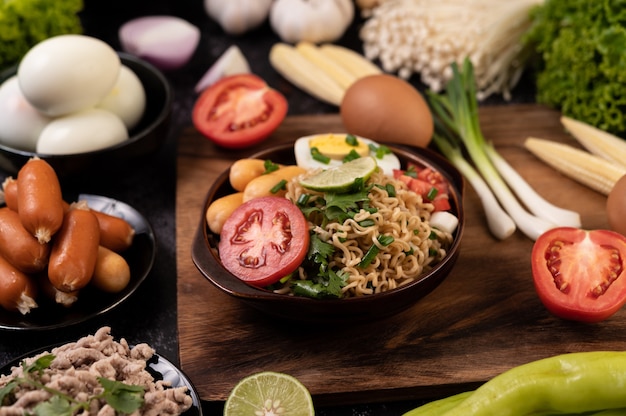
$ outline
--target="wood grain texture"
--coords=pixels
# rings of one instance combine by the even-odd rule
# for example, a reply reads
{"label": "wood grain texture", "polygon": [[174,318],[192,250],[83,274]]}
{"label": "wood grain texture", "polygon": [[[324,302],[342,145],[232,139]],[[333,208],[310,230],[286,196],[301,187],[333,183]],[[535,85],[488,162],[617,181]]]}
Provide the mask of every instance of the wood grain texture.
{"label": "wood grain texture", "polygon": [[[478,197],[469,185],[465,193],[466,226],[459,259],[449,278],[412,308],[390,319],[358,325],[315,328],[278,322],[217,291],[195,268],[190,255],[191,242],[203,215],[201,211],[205,196],[214,179],[236,159],[260,150],[232,151],[220,150],[190,128],[179,139],[176,217],[177,221],[178,314],[181,366],[197,388],[203,400],[224,401],[235,383],[251,373],[266,370],[286,372],[295,376],[309,388],[317,404],[342,404],[436,397],[471,388],[514,366],[560,353],[605,349],[623,349],[626,345],[626,310],[599,324],[589,325],[567,322],[551,316],[541,304],[534,291],[530,267],[531,241],[518,232],[504,241],[495,240],[488,232]],[[607,228],[603,196],[561,175],[538,160],[523,148],[524,138],[534,136],[577,144],[562,129],[557,112],[535,105],[512,105],[500,107],[481,107],[480,114],[484,137],[493,141],[502,154],[540,193],[558,205],[580,212],[584,229]],[[307,134],[342,131],[339,115],[290,116],[264,146],[290,141]]]}

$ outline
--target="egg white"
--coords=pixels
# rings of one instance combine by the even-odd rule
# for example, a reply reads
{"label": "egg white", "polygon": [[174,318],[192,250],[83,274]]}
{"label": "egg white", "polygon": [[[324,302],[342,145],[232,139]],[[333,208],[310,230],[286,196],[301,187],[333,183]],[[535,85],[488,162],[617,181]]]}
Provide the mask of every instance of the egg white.
{"label": "egg white", "polygon": [[[309,143],[311,139],[321,136],[319,135],[313,135],[298,138],[294,145],[294,152],[297,166],[308,170],[317,169],[326,169],[330,167],[341,165],[343,162],[337,159],[331,159],[329,163],[325,163],[315,160],[312,155]],[[385,174],[392,175],[394,169],[400,169],[400,162],[397,156],[392,153],[387,154],[382,158],[377,158],[375,152],[370,151],[370,155],[374,157],[378,165]],[[368,145],[372,144],[376,146],[381,146],[377,142],[357,135],[357,139]]]}

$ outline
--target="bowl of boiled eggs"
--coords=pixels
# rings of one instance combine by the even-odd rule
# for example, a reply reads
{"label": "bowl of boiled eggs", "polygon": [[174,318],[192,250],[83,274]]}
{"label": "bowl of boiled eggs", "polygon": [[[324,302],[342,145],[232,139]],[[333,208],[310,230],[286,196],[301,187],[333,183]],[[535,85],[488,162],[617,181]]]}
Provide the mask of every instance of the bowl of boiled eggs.
{"label": "bowl of boiled eggs", "polygon": [[51,37],[32,47],[24,56],[18,65],[0,73],[0,169],[14,175],[28,159],[36,156],[49,162],[61,178],[88,173],[104,175],[134,166],[159,150],[167,136],[170,120],[172,93],[168,81],[158,69],[133,55],[115,51],[105,42],[89,36],[72,34]]}

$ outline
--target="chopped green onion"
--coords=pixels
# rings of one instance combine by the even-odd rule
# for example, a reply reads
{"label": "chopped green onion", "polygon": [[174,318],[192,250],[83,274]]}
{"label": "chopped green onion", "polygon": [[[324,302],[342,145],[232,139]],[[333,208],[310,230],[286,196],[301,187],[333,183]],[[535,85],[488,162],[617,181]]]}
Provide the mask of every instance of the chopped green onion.
{"label": "chopped green onion", "polygon": [[302,206],[306,206],[308,203],[310,199],[310,194],[306,194],[304,193],[300,195],[297,201],[297,205]]}
{"label": "chopped green onion", "polygon": [[438,189],[434,187],[432,187],[426,195],[427,199],[431,201],[434,200],[438,193]]}
{"label": "chopped green onion", "polygon": [[[378,254],[380,250],[376,244],[373,244],[368,250],[357,267],[363,268],[367,267],[373,260]],[[384,235],[379,235],[377,239],[380,244],[385,247],[390,245],[394,240],[394,236]]]}
{"label": "chopped green onion", "polygon": [[359,142],[356,136],[351,134],[348,134],[346,137],[345,141],[348,145],[353,146],[355,147],[359,145]]}
{"label": "chopped green onion", "polygon": [[390,198],[391,197],[396,197],[396,191],[395,187],[391,184],[387,184],[385,187],[387,192]]}
{"label": "chopped green onion", "polygon": [[416,166],[411,165],[405,170],[404,175],[414,178],[417,178],[417,171],[415,167]]}
{"label": "chopped green onion", "polygon": [[371,227],[375,225],[376,224],[374,220],[370,219],[365,219],[367,220],[363,220],[357,223],[363,227]]}
{"label": "chopped green onion", "polygon": [[312,147],[310,151],[311,151],[311,155],[313,159],[322,163],[327,164],[331,161],[330,157],[326,156],[321,153],[317,147]]}
{"label": "chopped green onion", "polygon": [[385,155],[390,154],[392,153],[388,146],[382,145],[378,145],[371,143],[368,146],[370,150],[374,153],[376,158],[378,159],[382,159]]}
{"label": "chopped green onion", "polygon": [[270,189],[270,191],[273,195],[281,190],[286,189],[286,185],[287,181],[284,179],[280,181],[275,185],[275,186]]}
{"label": "chopped green onion", "polygon": [[352,150],[344,157],[343,162],[344,163],[357,159],[361,157],[354,149],[350,149]]}
{"label": "chopped green onion", "polygon": [[264,169],[265,167],[264,174],[265,174],[273,172],[279,169],[279,165],[274,163],[270,160],[265,160],[264,163]]}

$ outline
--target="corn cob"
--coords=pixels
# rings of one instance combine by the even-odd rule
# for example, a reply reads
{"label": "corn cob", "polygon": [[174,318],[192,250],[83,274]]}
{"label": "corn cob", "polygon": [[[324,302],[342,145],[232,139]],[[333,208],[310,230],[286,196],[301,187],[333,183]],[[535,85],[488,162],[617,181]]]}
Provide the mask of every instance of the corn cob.
{"label": "corn cob", "polygon": [[330,57],[326,54],[322,53],[318,47],[312,43],[308,42],[299,42],[296,46],[296,50],[330,76],[341,88],[346,89],[358,78],[342,66],[339,61]]}
{"label": "corn cob", "polygon": [[319,48],[322,53],[328,56],[342,66],[348,71],[358,78],[370,75],[380,74],[382,71],[379,67],[357,52],[351,49],[339,45],[331,44],[322,44]]}
{"label": "corn cob", "polygon": [[271,65],[284,77],[289,81],[307,93],[321,100],[334,105],[339,106],[343,97],[345,90],[341,87],[325,72],[297,51],[295,47],[284,43],[275,43],[270,50],[269,58]]}
{"label": "corn cob", "polygon": [[563,174],[594,190],[607,196],[619,178],[626,174],[626,168],[583,150],[562,143],[558,143],[548,140],[531,137],[525,140],[524,146],[537,157]]}
{"label": "corn cob", "polygon": [[626,167],[626,141],[623,139],[583,122],[565,116],[561,116],[561,123],[574,137],[578,142],[590,152],[616,164]]}

